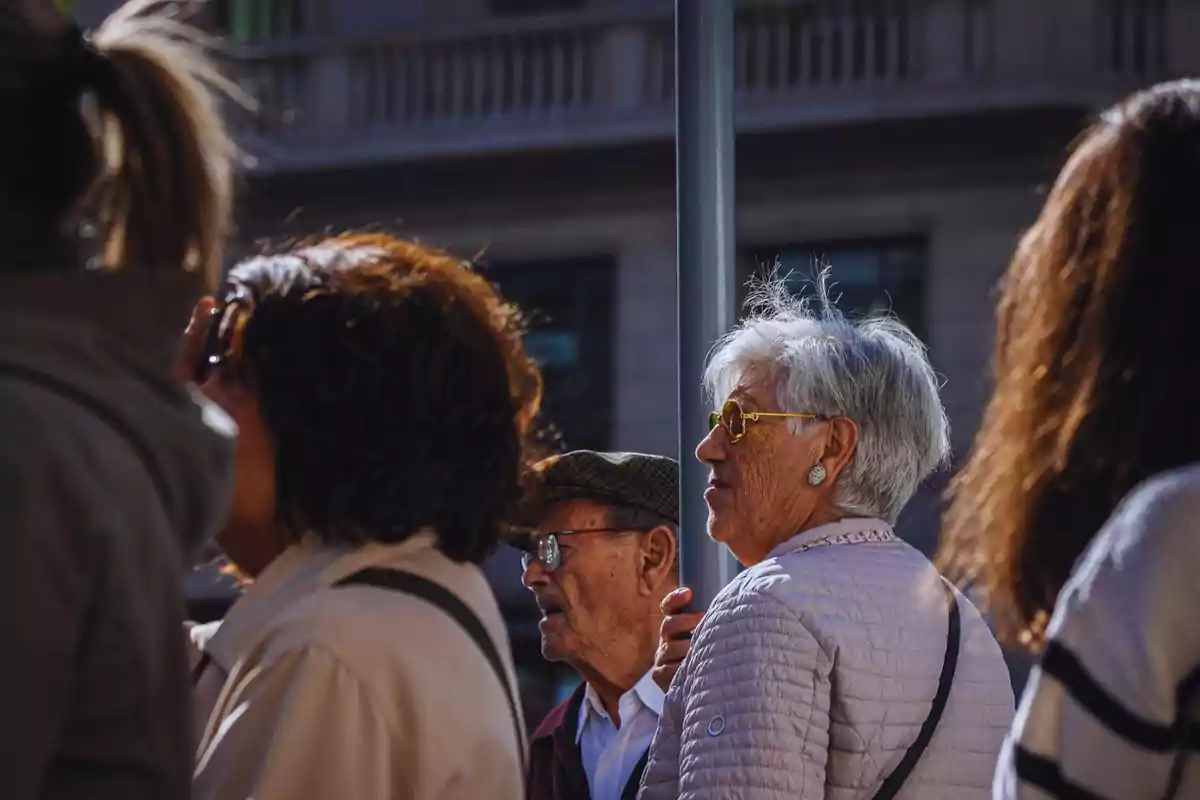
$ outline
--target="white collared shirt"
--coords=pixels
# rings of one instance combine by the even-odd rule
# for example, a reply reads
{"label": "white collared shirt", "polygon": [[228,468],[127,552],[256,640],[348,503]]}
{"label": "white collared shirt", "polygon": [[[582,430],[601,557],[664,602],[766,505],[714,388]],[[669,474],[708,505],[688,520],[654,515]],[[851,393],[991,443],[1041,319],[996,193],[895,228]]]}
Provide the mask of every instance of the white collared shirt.
{"label": "white collared shirt", "polygon": [[621,727],[616,728],[598,696],[589,684],[586,689],[585,702],[581,704],[576,737],[576,741],[581,747],[581,755],[592,800],[619,800],[636,766],[651,744],[663,706],[664,694],[647,672],[634,687],[620,697],[618,704]]}

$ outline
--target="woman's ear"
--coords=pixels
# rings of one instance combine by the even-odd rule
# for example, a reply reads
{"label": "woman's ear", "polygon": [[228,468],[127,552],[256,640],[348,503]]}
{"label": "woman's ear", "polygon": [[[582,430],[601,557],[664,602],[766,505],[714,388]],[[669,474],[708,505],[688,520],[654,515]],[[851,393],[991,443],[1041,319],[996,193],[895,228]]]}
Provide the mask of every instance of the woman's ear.
{"label": "woman's ear", "polygon": [[676,565],[678,554],[676,535],[669,525],[661,524],[648,531],[641,537],[639,562],[642,588],[648,594],[657,594],[667,581],[671,580],[676,573]]}
{"label": "woman's ear", "polygon": [[856,423],[851,419],[844,417],[836,417],[828,421],[828,428],[829,432],[825,442],[824,451],[821,456],[819,462],[825,468],[830,484],[834,483],[841,472],[849,462],[857,447],[859,433]]}

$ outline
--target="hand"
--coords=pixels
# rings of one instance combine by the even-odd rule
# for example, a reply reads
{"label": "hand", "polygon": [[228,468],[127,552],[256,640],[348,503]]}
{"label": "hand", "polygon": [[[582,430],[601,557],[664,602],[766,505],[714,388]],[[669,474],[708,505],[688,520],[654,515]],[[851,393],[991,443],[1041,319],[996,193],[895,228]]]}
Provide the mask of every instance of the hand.
{"label": "hand", "polygon": [[665,597],[661,604],[661,609],[665,616],[660,629],[660,643],[656,653],[655,664],[652,670],[652,678],[663,691],[667,691],[682,661],[690,650],[692,633],[703,618],[703,612],[685,612],[693,596],[692,589],[682,586]]}
{"label": "hand", "polygon": [[172,371],[175,378],[181,383],[187,384],[195,381],[197,364],[203,352],[211,319],[211,311],[217,306],[213,297],[204,297],[197,302],[183,336],[178,356]]}

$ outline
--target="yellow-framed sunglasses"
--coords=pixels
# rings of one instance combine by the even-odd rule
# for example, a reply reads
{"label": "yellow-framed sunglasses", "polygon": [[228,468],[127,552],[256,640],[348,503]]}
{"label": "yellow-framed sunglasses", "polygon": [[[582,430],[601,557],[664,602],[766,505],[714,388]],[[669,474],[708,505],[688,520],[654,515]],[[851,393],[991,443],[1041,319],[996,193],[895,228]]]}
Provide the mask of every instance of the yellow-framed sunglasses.
{"label": "yellow-framed sunglasses", "polygon": [[719,412],[709,413],[709,430],[713,430],[719,425],[724,427],[729,436],[731,444],[739,441],[745,436],[747,424],[767,418],[804,419],[820,419],[821,415],[809,413],[757,412],[746,412],[737,399],[727,399]]}

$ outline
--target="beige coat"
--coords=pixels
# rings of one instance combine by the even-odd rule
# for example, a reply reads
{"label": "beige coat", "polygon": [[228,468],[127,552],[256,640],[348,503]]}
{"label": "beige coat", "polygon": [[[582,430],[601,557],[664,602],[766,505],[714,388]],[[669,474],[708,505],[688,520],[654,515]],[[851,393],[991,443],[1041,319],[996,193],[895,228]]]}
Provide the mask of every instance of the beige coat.
{"label": "beige coat", "polygon": [[450,589],[478,615],[505,659],[514,693],[517,688],[505,626],[490,588],[478,567],[454,563],[434,548],[432,535],[421,535],[398,545],[371,544],[359,549],[329,549],[309,539],[289,549],[267,569],[220,623],[192,628],[192,639],[210,658],[195,687],[198,750],[193,792],[197,800],[413,799],[521,798],[522,743],[517,743],[506,695],[480,650],[451,617],[422,599],[375,587],[329,587],[366,566],[391,567],[417,573]]}

